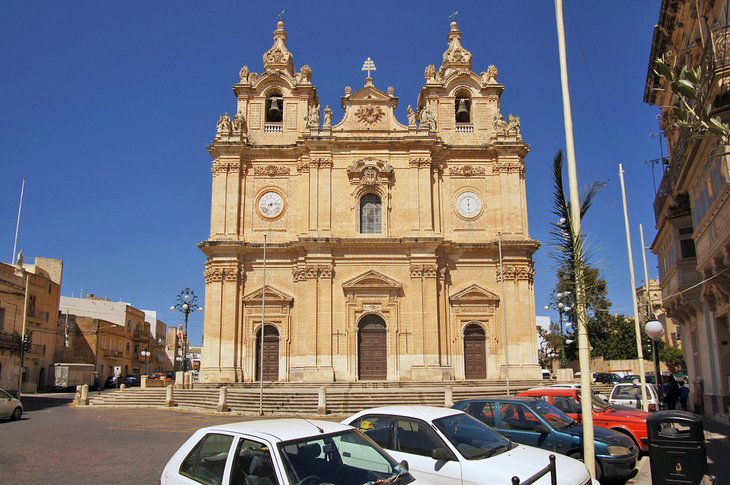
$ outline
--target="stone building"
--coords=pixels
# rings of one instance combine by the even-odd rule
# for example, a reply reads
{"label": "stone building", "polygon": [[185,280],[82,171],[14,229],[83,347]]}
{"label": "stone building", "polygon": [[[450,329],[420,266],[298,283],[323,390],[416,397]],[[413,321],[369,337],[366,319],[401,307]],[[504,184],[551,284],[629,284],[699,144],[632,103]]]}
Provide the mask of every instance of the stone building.
{"label": "stone building", "polygon": [[711,116],[719,116],[726,124],[730,119],[730,27],[727,1],[690,2],[677,0],[663,0],[653,38],[644,101],[662,108],[661,128],[666,131],[669,154],[661,184],[654,201],[657,235],[652,244],[652,251],[658,256],[663,306],[667,314],[681,327],[682,346],[690,381],[692,410],[728,420],[730,400],[730,259],[730,150],[726,139],[706,132],[701,137],[686,128],[675,128],[673,108],[676,102],[666,83],[654,71],[654,60],[662,56],[678,70],[682,68],[703,68],[699,86],[702,100]]}
{"label": "stone building", "polygon": [[[452,22],[441,66],[428,65],[416,106],[408,106],[406,124],[394,116],[398,101],[393,88],[379,89],[369,72],[361,89],[344,88],[340,117],[328,106],[321,110],[311,68],[303,64],[297,72],[282,21],[278,23],[272,47],[263,54],[263,71],[259,74],[244,66],[233,89],[237,100],[233,116],[222,114],[209,150],[212,157],[212,197],[210,237],[199,245],[207,258],[204,339],[200,381],[210,382],[293,381],[315,382],[383,380],[392,381],[438,381],[506,378],[505,362],[509,361],[509,378],[538,378],[532,255],[540,245],[528,233],[524,158],[530,150],[521,137],[519,117],[500,111],[502,89],[495,65],[478,74],[472,71],[471,53],[463,47],[456,22]],[[504,269],[500,272],[500,240]]]}
{"label": "stone building", "polygon": [[670,347],[681,348],[681,330],[671,318],[667,316],[662,306],[662,297],[661,288],[659,280],[653,279],[649,279],[649,285],[644,284],[635,290],[639,312],[639,323],[642,328],[652,317],[661,322],[664,327],[665,331],[662,339],[665,345]]}
{"label": "stone building", "polygon": [[59,334],[66,335],[64,348],[56,350],[56,362],[92,363],[102,379],[114,375],[114,367],[119,367],[122,375],[134,374],[138,376],[147,373],[168,371],[174,369],[174,360],[170,360],[166,352],[165,323],[156,319],[156,312],[140,310],[125,302],[113,302],[90,294],[85,298],[61,297],[59,323]]}
{"label": "stone building", "polygon": [[19,265],[0,264],[0,387],[9,390],[16,391],[18,387],[21,356],[20,342],[24,334],[28,340],[27,350],[22,354],[23,364],[22,392],[34,392],[47,389],[53,378],[54,351],[56,344],[56,327],[63,267],[63,261],[55,259],[36,257],[33,264],[21,261]]}

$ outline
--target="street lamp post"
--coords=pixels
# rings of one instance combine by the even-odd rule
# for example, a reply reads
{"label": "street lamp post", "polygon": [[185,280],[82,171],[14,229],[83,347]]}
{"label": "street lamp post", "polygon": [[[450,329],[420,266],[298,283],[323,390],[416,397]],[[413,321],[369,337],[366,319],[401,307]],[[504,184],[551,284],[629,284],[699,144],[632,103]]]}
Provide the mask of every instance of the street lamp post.
{"label": "street lamp post", "polygon": [[572,312],[572,307],[568,303],[570,302],[571,294],[569,291],[565,291],[556,293],[557,308],[559,315],[559,319],[561,335],[561,363],[560,361],[561,368],[566,368],[567,362],[565,354],[565,336],[566,338],[563,314]]}
{"label": "street lamp post", "polygon": [[655,372],[655,383],[657,387],[657,392],[659,393],[661,386],[661,377],[659,357],[659,350],[658,343],[662,336],[664,335],[665,331],[662,323],[654,318],[653,318],[645,323],[645,330],[648,336],[651,337],[653,345],[653,353]]}
{"label": "street lamp post", "polygon": [[140,353],[141,356],[145,358],[145,373],[143,374],[147,375],[148,373],[148,363],[151,352],[148,350],[142,350]]}
{"label": "street lamp post", "polygon": [[187,371],[188,332],[188,324],[189,314],[196,311],[202,311],[204,308],[197,306],[197,298],[193,291],[189,288],[186,288],[178,294],[176,304],[170,307],[171,310],[181,311],[184,316],[184,320],[183,353],[182,358],[183,368],[183,372]]}

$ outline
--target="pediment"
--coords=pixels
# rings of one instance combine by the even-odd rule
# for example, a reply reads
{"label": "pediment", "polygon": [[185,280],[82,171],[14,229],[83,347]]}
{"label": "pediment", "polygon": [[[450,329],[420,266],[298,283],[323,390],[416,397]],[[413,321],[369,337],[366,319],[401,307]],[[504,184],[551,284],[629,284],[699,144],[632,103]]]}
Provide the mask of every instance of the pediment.
{"label": "pediment", "polygon": [[370,85],[366,85],[366,86],[347,97],[347,101],[357,103],[388,104],[393,99],[397,100],[397,98],[392,98],[384,92]]}
{"label": "pediment", "polygon": [[[293,297],[273,287],[266,285],[265,288],[265,296],[266,302],[277,303],[281,304],[286,303],[291,304],[293,301]],[[256,290],[243,297],[243,301],[246,303],[252,303],[261,302],[264,292],[262,288]]]}
{"label": "pediment", "polygon": [[398,98],[394,96],[392,87],[386,93],[376,88],[372,83],[372,79],[368,78],[364,87],[352,94],[348,88],[345,95],[340,101],[345,113],[343,120],[331,128],[335,131],[407,131],[407,127],[399,123],[395,116],[395,110],[398,104]]}
{"label": "pediment", "polygon": [[453,304],[463,305],[474,304],[482,304],[489,303],[494,304],[498,303],[500,299],[499,296],[475,284],[470,286],[450,296],[450,302]]}
{"label": "pediment", "polygon": [[362,290],[401,290],[402,286],[400,283],[375,270],[371,270],[342,284],[343,290],[347,291]]}

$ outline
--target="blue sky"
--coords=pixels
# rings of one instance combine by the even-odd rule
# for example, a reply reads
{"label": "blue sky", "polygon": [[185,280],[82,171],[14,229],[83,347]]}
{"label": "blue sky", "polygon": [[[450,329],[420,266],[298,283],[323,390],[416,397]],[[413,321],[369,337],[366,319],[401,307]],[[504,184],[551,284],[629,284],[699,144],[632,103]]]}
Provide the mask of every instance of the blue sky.
{"label": "blue sky", "polygon": [[[446,45],[450,14],[457,9],[463,45],[472,52],[476,73],[495,63],[504,89],[501,112],[520,116],[523,138],[533,147],[525,162],[531,236],[544,244],[535,256],[537,274],[535,292],[538,314],[547,303],[555,278],[548,247],[551,199],[550,166],[554,154],[565,145],[554,7],[551,1],[405,1],[372,4],[331,1],[292,2],[190,1],[62,2],[3,2],[0,7],[0,260],[10,262],[22,177],[27,178],[19,245],[27,257],[50,256],[64,260],[63,296],[91,293],[157,312],[170,325],[179,323],[180,317],[169,310],[178,292],[190,286],[204,304],[203,255],[195,245],[208,237],[212,163],[205,147],[211,141],[219,114],[236,111],[232,87],[243,64],[262,72],[262,55],[271,45],[277,14],[284,8],[288,43],[297,68],[309,64],[321,104],[333,106],[335,123],[342,117],[339,101],[346,85],[358,89],[363,83],[362,62],[369,56],[376,62],[375,85],[383,90],[392,85],[400,100],[397,115],[405,124],[407,104],[415,105],[427,64],[439,65]],[[638,225],[643,223],[647,246],[654,238],[652,169],[643,161],[659,158],[657,108],[642,103],[652,32],[659,10],[659,0],[565,1],[569,73],[580,186],[596,179],[609,181],[584,223],[616,310],[631,314],[632,306],[618,167],[623,162],[638,286],[643,280]],[[199,343],[202,332],[202,313],[190,319],[191,340]],[[649,253],[649,277],[657,277],[656,258]],[[662,179],[657,167],[656,184]]]}

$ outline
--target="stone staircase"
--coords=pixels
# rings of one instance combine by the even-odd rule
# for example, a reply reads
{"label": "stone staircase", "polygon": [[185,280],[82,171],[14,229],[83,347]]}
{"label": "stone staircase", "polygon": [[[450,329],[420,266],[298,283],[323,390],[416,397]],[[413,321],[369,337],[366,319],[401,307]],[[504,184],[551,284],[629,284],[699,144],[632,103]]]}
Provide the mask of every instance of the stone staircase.
{"label": "stone staircase", "polygon": [[[470,398],[502,395],[506,393],[506,381],[487,382],[461,382],[370,382],[318,384],[310,383],[265,383],[262,402],[258,383],[238,383],[227,387],[227,403],[232,413],[244,415],[258,415],[260,402],[265,415],[318,415],[318,403],[319,389],[325,387],[327,414],[348,415],[370,407],[398,404],[445,406],[447,389],[451,389],[452,402]],[[164,388],[131,389],[107,391],[100,395],[90,394],[90,405],[96,407],[164,407],[166,392]],[[215,413],[219,398],[219,385],[203,385],[196,383],[194,389],[175,389],[173,398],[178,408]],[[510,382],[510,394],[536,386],[545,385],[545,381],[535,380]]]}

